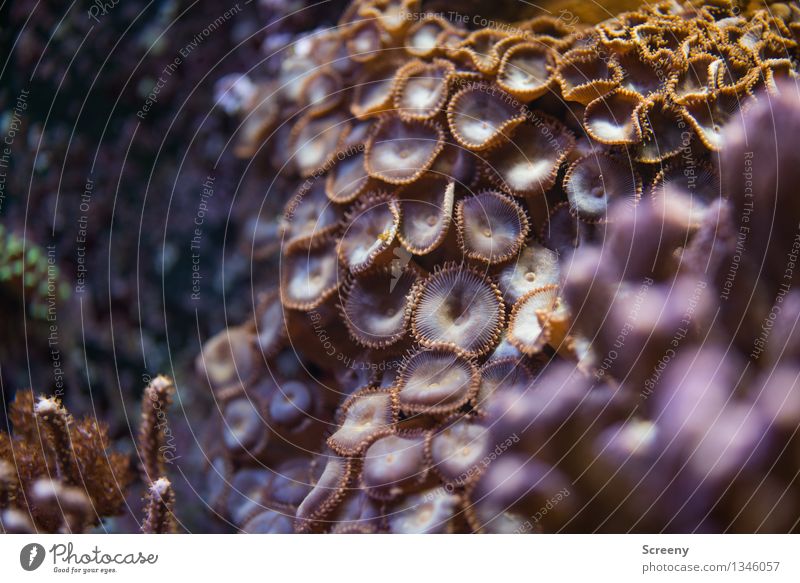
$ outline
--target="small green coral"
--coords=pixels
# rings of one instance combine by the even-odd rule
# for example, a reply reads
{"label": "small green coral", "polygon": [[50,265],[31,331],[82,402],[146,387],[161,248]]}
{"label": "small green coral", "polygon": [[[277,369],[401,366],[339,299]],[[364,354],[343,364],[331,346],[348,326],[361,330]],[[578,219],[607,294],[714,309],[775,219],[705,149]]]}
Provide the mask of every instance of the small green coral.
{"label": "small green coral", "polygon": [[0,224],[0,286],[8,294],[23,301],[31,318],[46,319],[56,300],[66,300],[70,295],[70,286],[65,282],[55,261],[54,250],[44,248],[16,234]]}

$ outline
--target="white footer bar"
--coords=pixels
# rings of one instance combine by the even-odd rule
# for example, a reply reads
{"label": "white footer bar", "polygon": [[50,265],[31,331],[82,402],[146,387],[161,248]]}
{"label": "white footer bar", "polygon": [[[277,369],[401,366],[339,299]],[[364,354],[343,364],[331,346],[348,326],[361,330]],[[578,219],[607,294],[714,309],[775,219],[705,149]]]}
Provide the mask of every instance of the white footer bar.
{"label": "white footer bar", "polygon": [[333,583],[375,582],[392,583],[426,582],[441,579],[485,583],[518,580],[578,581],[577,577],[589,577],[588,581],[671,581],[800,582],[800,537],[787,535],[537,535],[481,536],[317,535],[172,535],[168,536],[114,535],[57,536],[53,535],[0,535],[0,569],[3,581],[97,580],[119,582],[166,581],[189,577],[221,583],[249,581],[301,581]]}

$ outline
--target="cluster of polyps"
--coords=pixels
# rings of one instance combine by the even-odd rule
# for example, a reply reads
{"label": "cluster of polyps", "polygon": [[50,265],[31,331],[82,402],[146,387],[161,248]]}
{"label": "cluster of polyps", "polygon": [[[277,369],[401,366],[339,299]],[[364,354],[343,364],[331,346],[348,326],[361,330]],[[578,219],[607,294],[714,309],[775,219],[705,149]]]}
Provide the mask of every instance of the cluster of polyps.
{"label": "cluster of polyps", "polygon": [[[777,92],[776,77],[793,77],[798,11],[793,7],[776,15],[763,10],[746,17],[724,2],[702,8],[666,2],[617,17],[592,28],[575,28],[545,16],[510,27],[470,31],[422,11],[415,0],[354,1],[337,27],[299,43],[285,59],[281,79],[259,85],[243,102],[243,154],[270,149],[277,171],[297,177],[297,192],[286,194],[279,269],[272,289],[264,290],[252,321],[223,331],[207,343],[197,365],[221,402],[224,438],[212,457],[210,493],[212,508],[241,529],[251,531],[517,531],[565,489],[565,479],[551,468],[559,459],[531,460],[551,436],[528,428],[533,419],[513,417],[507,400],[536,392],[540,376],[556,387],[546,425],[555,431],[586,429],[586,416],[569,423],[571,408],[591,393],[589,414],[606,402],[609,423],[624,419],[633,405],[613,396],[611,373],[593,388],[584,375],[600,364],[589,337],[575,331],[562,290],[564,259],[573,248],[599,242],[612,223],[609,207],[671,207],[688,191],[693,202],[691,237],[720,196],[719,179],[708,155],[724,143],[719,128],[752,100],[757,87]],[[543,523],[554,528],[565,523],[580,498],[577,491]],[[498,426],[525,437],[521,446],[499,431]],[[560,379],[567,383],[569,394],[556,391]]]}

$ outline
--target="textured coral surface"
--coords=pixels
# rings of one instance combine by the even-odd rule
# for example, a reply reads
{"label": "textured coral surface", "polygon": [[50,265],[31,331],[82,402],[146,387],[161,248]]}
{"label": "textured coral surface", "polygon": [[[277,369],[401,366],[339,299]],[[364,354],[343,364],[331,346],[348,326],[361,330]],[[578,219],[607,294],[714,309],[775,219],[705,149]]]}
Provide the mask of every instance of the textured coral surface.
{"label": "textured coral surface", "polygon": [[[1,385],[7,412],[0,433],[0,531],[81,532],[92,531],[296,533],[785,532],[800,530],[800,292],[796,289],[800,246],[797,147],[800,134],[800,8],[797,3],[747,4],[734,0],[588,3],[558,0],[541,9],[517,0],[355,0],[350,4],[263,0],[229,8],[210,3],[184,15],[182,2],[166,2],[133,29],[134,46],[85,90],[96,62],[78,50],[93,26],[70,14],[56,56],[47,53],[49,30],[62,16],[48,4],[32,29],[18,7],[11,12],[20,40],[14,64],[31,76],[0,92],[6,137],[18,132],[10,175],[0,198]],[[136,14],[131,4],[114,7],[89,43],[101,55],[116,48],[115,32]],[[52,124],[45,96],[64,90]],[[93,414],[78,422],[65,408]]]}

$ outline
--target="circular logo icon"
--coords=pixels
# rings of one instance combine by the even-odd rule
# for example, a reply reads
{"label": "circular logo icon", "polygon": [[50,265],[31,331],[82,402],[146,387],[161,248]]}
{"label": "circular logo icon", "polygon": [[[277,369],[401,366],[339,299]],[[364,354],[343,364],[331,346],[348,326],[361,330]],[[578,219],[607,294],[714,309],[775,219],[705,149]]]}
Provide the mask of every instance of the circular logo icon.
{"label": "circular logo icon", "polygon": [[23,547],[20,553],[20,563],[23,569],[27,571],[33,571],[40,567],[45,558],[45,550],[43,546],[37,543],[30,543]]}

